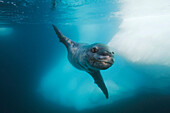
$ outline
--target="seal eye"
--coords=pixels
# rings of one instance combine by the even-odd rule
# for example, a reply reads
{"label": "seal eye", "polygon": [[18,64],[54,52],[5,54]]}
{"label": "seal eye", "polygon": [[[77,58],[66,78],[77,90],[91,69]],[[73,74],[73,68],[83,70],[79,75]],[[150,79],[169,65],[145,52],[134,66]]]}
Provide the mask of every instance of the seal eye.
{"label": "seal eye", "polygon": [[90,50],[92,51],[90,52],[95,53],[99,50],[95,47]]}

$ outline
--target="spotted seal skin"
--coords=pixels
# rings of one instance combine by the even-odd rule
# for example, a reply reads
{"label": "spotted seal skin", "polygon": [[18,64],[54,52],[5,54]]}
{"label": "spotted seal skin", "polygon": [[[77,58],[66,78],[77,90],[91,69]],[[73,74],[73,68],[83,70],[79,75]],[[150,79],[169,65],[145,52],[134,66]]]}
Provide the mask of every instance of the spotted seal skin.
{"label": "spotted seal skin", "polygon": [[109,97],[107,88],[101,75],[100,70],[104,70],[107,69],[113,65],[114,61],[114,52],[111,51],[107,45],[97,43],[89,45],[90,44],[81,43],[77,43],[66,37],[59,31],[55,25],[53,25],[53,27],[60,41],[61,42],[65,45],[68,51],[68,58],[71,64],[78,69],[81,70],[85,71],[90,74],[93,78],[95,82],[101,90],[102,90],[106,97],[107,98]]}

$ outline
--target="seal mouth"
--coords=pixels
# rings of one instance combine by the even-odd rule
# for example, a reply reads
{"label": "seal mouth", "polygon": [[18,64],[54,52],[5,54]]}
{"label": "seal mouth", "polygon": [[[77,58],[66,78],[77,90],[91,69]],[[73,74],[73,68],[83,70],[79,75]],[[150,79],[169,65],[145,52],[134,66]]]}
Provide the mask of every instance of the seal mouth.
{"label": "seal mouth", "polygon": [[101,56],[97,59],[93,58],[90,60],[92,66],[99,69],[106,69],[112,66],[114,62],[114,58],[109,56],[103,56],[105,57]]}
{"label": "seal mouth", "polygon": [[98,60],[97,58],[96,61],[97,61],[104,64],[108,64],[112,65],[114,62],[114,58],[108,55],[109,56],[100,56]]}
{"label": "seal mouth", "polygon": [[98,60],[96,60],[96,62],[101,63],[105,65],[109,64],[112,65],[113,63],[108,61]]}

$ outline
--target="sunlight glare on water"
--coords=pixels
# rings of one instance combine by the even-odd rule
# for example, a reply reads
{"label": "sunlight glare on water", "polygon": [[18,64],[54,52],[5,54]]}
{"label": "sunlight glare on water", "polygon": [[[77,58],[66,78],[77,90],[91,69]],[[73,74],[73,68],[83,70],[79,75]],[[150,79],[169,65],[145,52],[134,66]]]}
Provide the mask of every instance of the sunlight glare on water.
{"label": "sunlight glare on water", "polygon": [[0,27],[0,36],[8,36],[12,34],[13,30],[12,28],[6,27]]}
{"label": "sunlight glare on water", "polygon": [[[116,0],[107,0],[109,1],[101,0],[92,0],[94,1],[88,0],[43,0],[39,1],[35,0],[12,0],[4,1],[6,0],[1,0],[0,3],[1,18],[0,21],[2,23],[7,23],[11,22],[18,23],[25,23],[34,24],[32,23],[40,24],[45,23],[49,24],[53,23],[64,24],[72,24],[76,22],[86,23],[92,21],[90,22],[95,22],[97,18],[101,20],[108,20],[105,18],[109,18],[112,13],[113,12],[117,11],[117,9],[116,4],[117,4]],[[114,7],[111,6],[115,5],[114,6]]]}

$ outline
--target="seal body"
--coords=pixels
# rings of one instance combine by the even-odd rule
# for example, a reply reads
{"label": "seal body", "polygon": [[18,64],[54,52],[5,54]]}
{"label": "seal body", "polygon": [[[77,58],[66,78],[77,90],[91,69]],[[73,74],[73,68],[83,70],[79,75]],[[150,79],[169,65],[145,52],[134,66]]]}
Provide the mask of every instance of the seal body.
{"label": "seal body", "polygon": [[77,43],[66,37],[58,30],[56,26],[53,25],[53,27],[56,33],[60,40],[66,47],[68,52],[68,58],[70,63],[75,67],[80,70],[85,71],[90,74],[93,78],[95,82],[98,86],[103,92],[105,95],[107,99],[108,97],[108,92],[105,84],[100,72],[100,70],[104,70],[107,69],[113,65],[114,61],[114,52],[111,51],[107,45],[96,43],[93,44]]}
{"label": "seal body", "polygon": [[85,51],[86,51],[87,44],[79,44],[73,47],[70,47],[68,50],[68,58],[71,64],[78,69],[83,70],[87,70],[84,68],[86,68],[83,64],[85,63],[85,59],[86,55]]}

